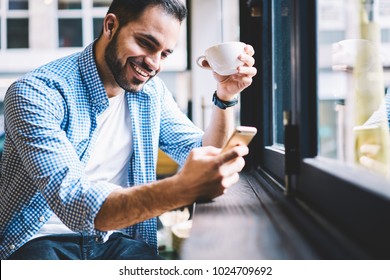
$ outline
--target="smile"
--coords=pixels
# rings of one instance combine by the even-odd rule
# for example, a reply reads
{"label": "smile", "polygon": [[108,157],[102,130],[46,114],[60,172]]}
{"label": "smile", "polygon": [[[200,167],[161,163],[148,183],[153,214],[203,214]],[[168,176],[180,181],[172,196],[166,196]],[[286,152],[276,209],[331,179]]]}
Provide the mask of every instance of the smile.
{"label": "smile", "polygon": [[152,73],[148,73],[141,68],[135,64],[131,63],[132,66],[135,71],[136,72],[140,75],[144,77],[146,77],[154,75],[155,71],[152,71]]}

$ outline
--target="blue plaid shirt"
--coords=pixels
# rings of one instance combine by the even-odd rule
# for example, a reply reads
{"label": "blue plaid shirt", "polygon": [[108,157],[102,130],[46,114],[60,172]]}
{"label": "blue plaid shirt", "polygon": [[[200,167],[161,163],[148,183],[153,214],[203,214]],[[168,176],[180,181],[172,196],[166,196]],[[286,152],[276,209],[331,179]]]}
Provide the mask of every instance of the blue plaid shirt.
{"label": "blue plaid shirt", "polygon": [[[91,183],[83,171],[96,140],[97,128],[96,118],[109,106],[108,98],[97,71],[91,44],[82,52],[52,62],[29,73],[13,84],[7,92],[5,99],[5,126],[6,136],[2,160],[0,184],[0,258],[5,259],[30,239],[54,213],[73,231],[94,236],[101,242],[107,241],[110,232],[97,231],[94,226],[94,219],[106,198],[112,191],[121,187],[107,182]],[[133,150],[128,175],[128,186],[144,184],[155,180],[158,146],[180,164],[183,164],[190,150],[201,145],[202,131],[194,126],[178,107],[169,91],[161,80],[155,77],[146,84],[139,93],[126,93],[132,124]],[[156,217],[123,230],[134,238],[143,240],[157,249],[157,234]]]}

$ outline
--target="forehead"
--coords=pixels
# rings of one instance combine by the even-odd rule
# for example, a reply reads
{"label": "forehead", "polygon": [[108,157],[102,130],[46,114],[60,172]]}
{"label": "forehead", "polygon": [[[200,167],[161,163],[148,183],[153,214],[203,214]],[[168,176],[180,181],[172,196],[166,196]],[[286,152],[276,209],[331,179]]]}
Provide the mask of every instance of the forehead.
{"label": "forehead", "polygon": [[172,15],[166,13],[161,7],[157,6],[153,6],[147,8],[137,20],[131,21],[125,26],[121,29],[125,29],[126,33],[134,35],[145,35],[152,36],[161,43],[164,42],[171,45],[175,45],[178,39],[180,31],[181,23],[177,18]]}

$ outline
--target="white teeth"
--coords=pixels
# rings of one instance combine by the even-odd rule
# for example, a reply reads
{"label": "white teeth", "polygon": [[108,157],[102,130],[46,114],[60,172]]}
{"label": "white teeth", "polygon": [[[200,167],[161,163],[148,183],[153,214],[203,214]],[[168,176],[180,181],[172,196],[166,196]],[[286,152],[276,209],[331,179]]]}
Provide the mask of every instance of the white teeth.
{"label": "white teeth", "polygon": [[135,71],[141,75],[145,77],[149,76],[149,74],[145,72],[140,68],[136,65],[134,64],[133,64]]}

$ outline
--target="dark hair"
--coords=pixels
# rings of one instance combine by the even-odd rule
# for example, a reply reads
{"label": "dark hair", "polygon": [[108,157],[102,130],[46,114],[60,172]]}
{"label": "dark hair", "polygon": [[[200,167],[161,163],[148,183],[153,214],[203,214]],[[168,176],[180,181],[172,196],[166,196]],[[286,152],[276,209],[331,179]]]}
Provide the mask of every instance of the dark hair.
{"label": "dark hair", "polygon": [[182,0],[113,0],[111,4],[107,13],[111,13],[115,14],[118,19],[120,26],[125,26],[128,22],[136,20],[140,17],[146,8],[150,6],[159,6],[169,15],[171,15],[178,19],[179,22],[181,22],[186,18],[187,14],[187,9]]}

